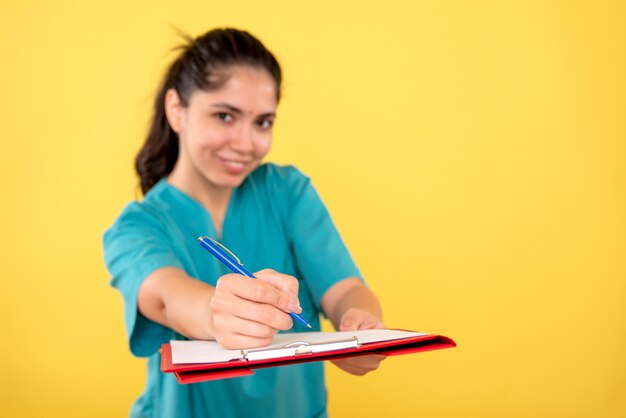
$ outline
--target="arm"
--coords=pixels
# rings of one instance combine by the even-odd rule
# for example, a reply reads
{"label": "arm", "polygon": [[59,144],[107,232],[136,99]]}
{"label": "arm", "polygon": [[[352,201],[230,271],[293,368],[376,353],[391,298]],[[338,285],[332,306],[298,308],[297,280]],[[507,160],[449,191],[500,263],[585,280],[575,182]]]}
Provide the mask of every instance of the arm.
{"label": "arm", "polygon": [[[321,301],[323,311],[337,330],[343,331],[369,329],[386,328],[382,320],[382,311],[377,298],[358,278],[349,278],[337,283],[326,292]],[[381,355],[368,355],[333,361],[333,363],[348,373],[359,375],[363,375],[378,368],[379,364],[385,357]]]}
{"label": "arm", "polygon": [[288,312],[301,312],[297,299],[298,282],[295,278],[266,269],[256,273],[257,281],[235,274],[228,274],[219,278],[215,287],[189,276],[181,269],[169,267],[156,270],[147,277],[139,288],[138,309],[147,318],[172,329],[188,338],[199,339],[215,339],[226,348],[232,349],[267,345],[278,331],[291,328],[293,324]]}

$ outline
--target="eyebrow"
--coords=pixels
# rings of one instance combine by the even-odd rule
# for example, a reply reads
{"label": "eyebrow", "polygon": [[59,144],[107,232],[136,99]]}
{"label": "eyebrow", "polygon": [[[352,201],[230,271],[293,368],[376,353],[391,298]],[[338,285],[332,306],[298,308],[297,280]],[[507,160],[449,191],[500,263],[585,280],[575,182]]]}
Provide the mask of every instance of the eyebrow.
{"label": "eyebrow", "polygon": [[[227,103],[216,103],[211,105],[211,107],[230,110],[232,112],[240,115],[245,113],[240,109]],[[270,112],[259,115],[259,117],[275,117],[277,113],[273,112]]]}

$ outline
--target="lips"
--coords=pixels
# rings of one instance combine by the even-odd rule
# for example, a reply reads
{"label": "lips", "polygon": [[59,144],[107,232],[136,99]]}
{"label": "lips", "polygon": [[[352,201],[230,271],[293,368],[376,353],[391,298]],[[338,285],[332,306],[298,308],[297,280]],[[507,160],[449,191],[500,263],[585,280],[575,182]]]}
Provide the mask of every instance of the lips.
{"label": "lips", "polygon": [[249,161],[244,161],[232,159],[227,159],[218,157],[219,160],[228,173],[235,174],[240,174],[244,172],[250,163]]}

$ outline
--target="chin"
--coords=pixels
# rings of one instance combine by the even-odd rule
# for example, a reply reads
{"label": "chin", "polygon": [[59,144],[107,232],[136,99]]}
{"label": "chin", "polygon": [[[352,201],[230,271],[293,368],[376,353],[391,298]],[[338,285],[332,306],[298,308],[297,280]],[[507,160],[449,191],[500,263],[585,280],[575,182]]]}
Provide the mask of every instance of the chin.
{"label": "chin", "polygon": [[231,189],[239,187],[256,167],[250,168],[242,172],[235,173],[224,171],[219,171],[205,172],[204,175],[205,179],[212,183],[215,187],[222,188],[227,188]]}
{"label": "chin", "polygon": [[236,188],[240,186],[245,180],[247,177],[249,173],[248,173],[244,175],[234,176],[225,176],[224,178],[220,179],[221,181],[216,182],[216,185],[223,188]]}

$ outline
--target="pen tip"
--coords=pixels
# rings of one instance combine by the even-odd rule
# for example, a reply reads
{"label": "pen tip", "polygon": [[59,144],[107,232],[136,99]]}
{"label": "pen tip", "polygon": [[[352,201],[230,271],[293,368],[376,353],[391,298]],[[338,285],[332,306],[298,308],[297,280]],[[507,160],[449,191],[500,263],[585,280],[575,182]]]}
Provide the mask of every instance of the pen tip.
{"label": "pen tip", "polygon": [[197,241],[202,241],[203,239],[203,237],[201,236],[197,238]]}
{"label": "pen tip", "polygon": [[310,324],[307,324],[308,329],[309,328],[312,328]]}

